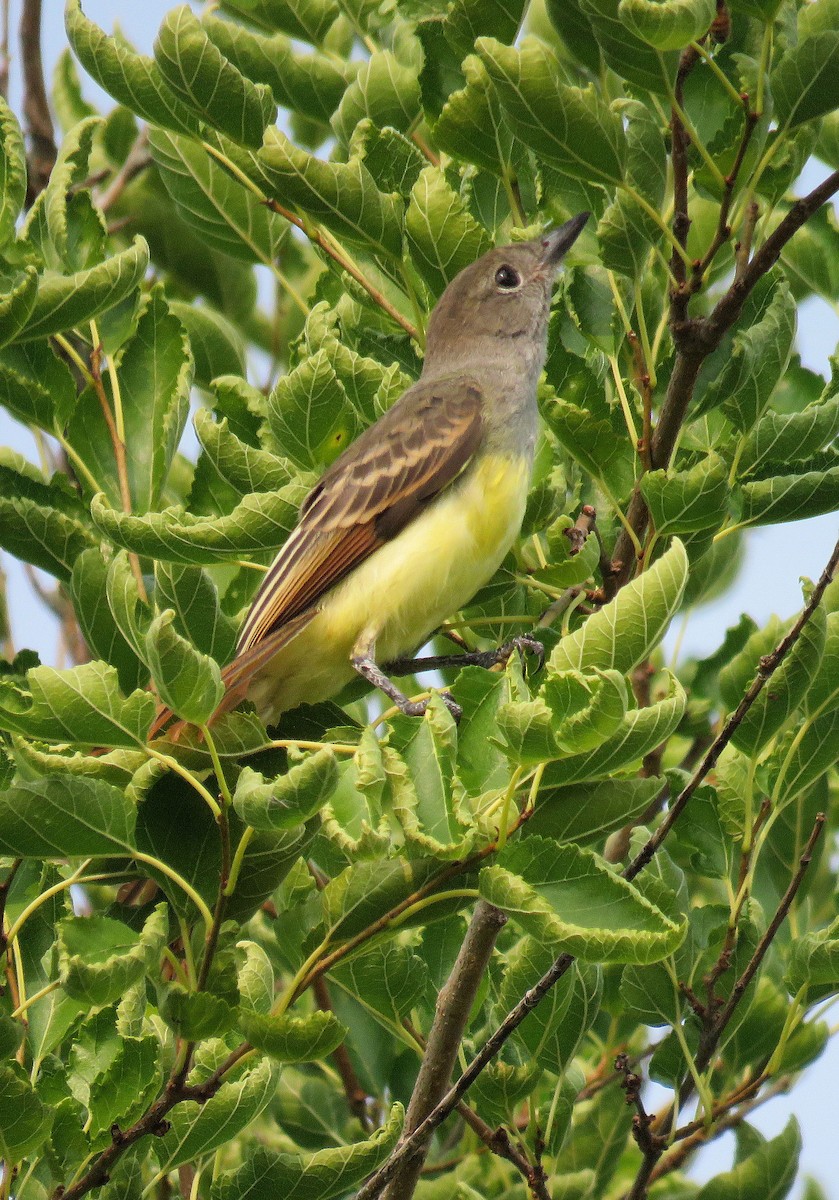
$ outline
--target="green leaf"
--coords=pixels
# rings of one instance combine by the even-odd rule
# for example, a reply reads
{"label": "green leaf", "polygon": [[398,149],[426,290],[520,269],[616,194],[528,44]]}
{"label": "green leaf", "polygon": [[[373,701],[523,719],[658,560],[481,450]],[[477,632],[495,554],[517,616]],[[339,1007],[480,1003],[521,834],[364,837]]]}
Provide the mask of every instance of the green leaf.
{"label": "green leaf", "polygon": [[243,768],[238,780],[233,799],[235,809],[245,823],[258,829],[270,830],[291,828],[305,822],[328,802],[338,783],[338,769],[334,751],[328,746],[292,766],[285,774],[266,781],[262,775],[248,767]]}
{"label": "green leaf", "polygon": [[391,127],[400,132],[409,132],[421,114],[420,90],[416,71],[407,66],[390,50],[376,50],[362,64],[354,80],[347,88],[336,111],[331,119],[331,126],[339,142],[347,147],[359,122],[368,117],[380,128]]}
{"label": "green leaf", "polygon": [[94,1138],[109,1131],[114,1123],[125,1129],[141,1116],[158,1092],[162,1077],[160,1061],[160,1045],[156,1037],[127,1037],[121,1040],[116,1056],[106,1072],[92,1082],[89,1107],[91,1120],[90,1133]]}
{"label": "green leaf", "polygon": [[657,534],[661,536],[719,529],[726,514],[730,493],[726,464],[719,455],[711,453],[688,470],[672,472],[662,470],[645,473],[639,486],[649,508]]}
{"label": "green leaf", "polygon": [[412,1010],[426,998],[429,982],[427,963],[404,944],[390,939],[379,941],[341,963],[330,971],[329,979],[345,991],[385,1026],[391,1029],[409,1016]]}
{"label": "green leaf", "polygon": [[318,1151],[308,1156],[259,1148],[252,1152],[243,1166],[218,1174],[213,1183],[211,1200],[275,1200],[279,1196],[302,1200],[327,1200],[344,1195],[385,1161],[396,1145],[403,1123],[403,1110],[401,1104],[394,1104],[387,1124],[376,1130],[368,1140]]}
{"label": "green leaf", "polygon": [[67,917],[59,924],[57,942],[61,983],[65,993],[90,1008],[108,1007],[119,999],[129,987],[144,976],[146,964],[146,950],[135,931],[120,922],[104,916]]}
{"label": "green leaf", "polygon": [[152,289],[147,307],[139,319],[135,335],[124,349],[119,368],[119,380],[125,431],[125,442],[129,484],[134,512],[144,512],[156,507],[186,422],[193,371],[189,343],[185,330],[166,302],[162,288]]}
{"label": "green leaf", "polygon": [[159,698],[180,718],[196,725],[205,724],[221,702],[225,690],[219,667],[215,660],[199,652],[174,629],[175,611],[169,608],[153,620],[145,636],[146,657]]}
{"label": "green leaf", "polygon": [[267,401],[267,425],[274,443],[281,453],[302,469],[318,469],[332,461],[353,439],[358,431],[359,422],[343,387],[336,374],[326,350],[319,350],[288,374],[280,377]]}
{"label": "green leaf", "polygon": [[742,474],[750,474],[767,462],[804,462],[831,443],[839,432],[839,391],[815,404],[809,404],[803,411],[786,415],[769,410],[757,423],[746,438],[739,460],[739,469]]}
{"label": "green leaf", "polygon": [[248,262],[272,266],[277,260],[280,248],[287,236],[288,223],[272,212],[192,139],[157,128],[150,131],[149,145],[166,189],[182,217],[205,242],[224,253]]}
{"label": "green leaf", "polygon": [[805,986],[812,986],[815,990],[828,987],[835,989],[839,980],[839,922],[833,921],[827,928],[803,934],[792,941],[785,980],[793,994]]}
{"label": "green leaf", "polygon": [[351,158],[345,163],[325,162],[295,146],[279,129],[272,128],[267,131],[264,144],[258,155],[258,166],[261,173],[261,181],[269,196],[284,204],[290,204],[309,217],[320,221],[330,230],[355,244],[400,260],[402,239],[401,227],[402,203],[397,197],[380,192],[367,168],[360,158]]}
{"label": "green leaf", "polygon": [[[597,235],[604,267],[635,279],[642,276],[650,246],[660,239],[660,228],[648,211],[626,192],[620,191],[597,225]],[[666,149],[660,125],[647,106],[638,101],[628,100],[616,107],[625,116],[627,145],[627,181],[657,212],[661,209],[665,196],[667,172]]]}
{"label": "green leaf", "polygon": [[287,462],[271,453],[252,446],[240,439],[233,431],[226,416],[216,423],[208,409],[198,408],[194,418],[195,430],[208,462],[223,482],[236,490],[240,496],[251,492],[268,492],[276,490],[290,482],[291,474]]}
{"label": "green leaf", "polygon": [[0,102],[0,249],[14,238],[17,219],[25,202],[27,175],[25,151],[22,134],[16,118],[4,97]]}
{"label": "green leaf", "polygon": [[823,471],[810,471],[803,474],[782,474],[743,484],[741,490],[740,525],[769,525],[785,521],[795,521],[836,511],[839,506],[839,465]]}
{"label": "green leaf", "polygon": [[705,36],[716,16],[716,0],[620,0],[618,7],[618,16],[633,33],[658,50],[682,50],[690,42]]}
{"label": "green leaf", "polygon": [[102,662],[90,662],[78,667],[59,670],[49,667],[35,667],[27,673],[28,694],[15,694],[8,685],[0,691],[0,728],[45,741],[74,743],[82,745],[133,748],[144,744],[156,707],[154,696],[139,689],[126,698],[119,693],[116,669]]}
{"label": "green leaf", "polygon": [[182,1164],[204,1156],[233,1139],[263,1112],[275,1094],[280,1072],[266,1057],[240,1079],[222,1084],[217,1093],[202,1105],[194,1101],[186,1101],[172,1109],[169,1117],[172,1127],[166,1138],[164,1155],[160,1170],[167,1173]]}
{"label": "green leaf", "polygon": [[274,1016],[240,1011],[239,1027],[248,1042],[280,1063],[293,1063],[321,1061],[341,1045],[348,1032],[332,1011],[317,1011],[302,1017],[288,1015]]}
{"label": "green leaf", "polygon": [[[817,608],[805,626],[800,636],[749,709],[732,736],[732,743],[745,754],[755,755],[781,727],[802,701],[818,671],[825,645],[826,621],[823,609]],[[740,701],[743,692],[759,668],[759,635],[754,635],[731,663],[720,672],[720,689],[729,709],[733,710]]]}
{"label": "green leaf", "polygon": [[663,636],[672,617],[678,608],[687,578],[688,562],[684,547],[678,539],[673,539],[671,546],[650,568],[620,591],[617,597],[587,619],[579,629],[560,640],[550,657],[550,669],[557,673],[567,670],[616,669],[625,674],[646,658]]}
{"label": "green leaf", "polygon": [[18,341],[29,341],[63,332],[92,319],[114,307],[131,294],[143,280],[149,261],[148,245],[142,237],[136,237],[130,247],[95,265],[70,275],[64,275],[48,272],[41,276],[36,300],[26,326],[18,336]]}
{"label": "green leaf", "polygon": [[25,268],[24,274],[15,277],[16,281],[9,284],[9,290],[0,296],[0,346],[13,342],[24,328],[32,312],[37,295],[38,283],[38,272],[34,266],[30,265]]}
{"label": "green leaf", "polygon": [[142,517],[126,514],[110,507],[103,495],[95,496],[90,507],[93,521],[107,538],[116,544],[141,555],[187,565],[207,565],[241,558],[262,551],[274,551],[282,544],[296,523],[298,506],[304,495],[298,485],[292,485],[271,493],[259,493],[245,497],[230,514],[220,517],[195,516],[178,509],[166,509],[159,513],[149,513]]}
{"label": "green leaf", "polygon": [[245,939],[237,942],[239,968],[237,976],[237,984],[243,1009],[251,1012],[267,1014],[271,1009],[275,996],[275,982],[273,968],[265,950],[256,942]]}
{"label": "green leaf", "polygon": [[139,117],[154,125],[159,125],[181,133],[196,134],[200,123],[195,113],[179,99],[166,82],[153,59],[139,54],[122,39],[109,37],[83,14],[80,0],[66,0],[65,18],[67,34],[76,56],[89,74],[105,91]]}
{"label": "green leaf", "polygon": [[63,430],[76,404],[77,393],[72,374],[66,364],[55,355],[47,342],[40,342],[9,346],[0,351],[0,402],[15,416],[27,424],[34,424],[51,433]]}
{"label": "green leaf", "polygon": [[661,790],[662,784],[658,778],[605,779],[597,783],[540,789],[535,812],[524,827],[523,836],[537,835],[553,839],[558,843],[569,842],[584,845],[594,841],[601,842],[608,833],[631,823],[644,813]]}
{"label": "green leaf", "polygon": [[461,67],[466,80],[466,87],[451,93],[433,127],[435,143],[446,152],[498,175],[502,174],[510,158],[512,139],[502,113],[497,93],[481,60],[476,55],[468,55]]}
{"label": "green leaf", "polygon": [[794,1116],[790,1118],[783,1132],[769,1141],[761,1142],[756,1150],[740,1160],[730,1171],[721,1173],[707,1183],[697,1194],[696,1200],[731,1200],[735,1198],[769,1200],[781,1200],[788,1195],[797,1173],[801,1142],[798,1124]]}
{"label": "green leaf", "polygon": [[189,6],[184,4],[167,13],[154,44],[155,62],[168,85],[190,109],[209,125],[239,142],[255,149],[261,146],[265,129],[275,121],[277,109],[270,89],[263,84],[253,83],[228,61],[209,38]]}
{"label": "green leaf", "polygon": [[568,174],[585,180],[614,184],[622,182],[625,168],[626,142],[619,116],[608,109],[591,86],[581,89],[563,83],[559,64],[545,44],[527,37],[518,48],[503,45],[491,38],[480,38],[476,46],[516,133],[544,160]]}
{"label": "green leaf", "polygon": [[839,32],[835,30],[816,33],[786,51],[769,76],[769,83],[774,103],[774,116],[779,127],[789,130],[804,122],[834,111],[839,105]]}
{"label": "green leaf", "polygon": [[439,167],[429,166],[423,170],[413,188],[405,218],[406,237],[414,265],[435,295],[439,295],[462,268],[473,262],[490,248],[491,243],[486,233],[469,213]]}
{"label": "green leaf", "polygon": [[178,1037],[188,1041],[199,1041],[209,1038],[220,1037],[235,1027],[237,1018],[237,1011],[225,998],[206,992],[189,992],[178,982],[167,988],[159,1003],[159,1010],[162,1018]]}
{"label": "green leaf", "polygon": [[544,788],[569,785],[574,783],[606,779],[616,771],[634,763],[670,737],[678,726],[685,712],[687,698],[679,681],[671,675],[668,694],[661,700],[647,707],[630,711],[616,734],[586,753],[572,755],[549,763],[543,776]]}
{"label": "green leaf", "polygon": [[610,490],[620,496],[631,488],[634,475],[634,452],[627,438],[617,435],[613,424],[608,420],[596,416],[586,409],[557,397],[550,397],[544,409],[545,418],[552,431],[567,450],[583,467],[597,478],[607,482]]}
{"label": "green leaf", "polygon": [[250,22],[258,27],[271,30],[281,30],[292,37],[321,46],[341,11],[335,0],[263,0],[226,0],[225,8],[242,15]]}
{"label": "green leaf", "polygon": [[48,486],[39,480],[37,471],[21,459],[12,458],[24,471],[5,466],[2,460],[11,456],[0,451],[0,545],[21,559],[48,571],[59,579],[68,579],[76,557],[93,544],[94,538],[87,522],[84,507],[63,476],[57,474]]}
{"label": "green leaf", "polygon": [[556,945],[584,961],[620,963],[648,963],[658,961],[674,951],[682,941],[686,926],[671,919],[592,852],[571,845],[557,846],[545,838],[531,838],[505,847],[492,866],[481,869],[478,886],[485,899],[508,913],[524,931],[544,944]]}
{"label": "green leaf", "polygon": [[774,389],[786,370],[792,348],[796,325],[796,306],[786,281],[778,280],[766,287],[754,307],[754,319],[748,327],[737,330],[723,368],[707,389],[700,402],[701,413],[719,405],[740,432],[748,432],[764,412]]}
{"label": "green leaf", "polygon": [[135,808],[121,790],[99,780],[75,776],[56,776],[19,784],[0,793],[0,846],[5,853],[24,857],[53,858],[124,855],[132,840],[136,815]]}
{"label": "green leaf", "polygon": [[7,1171],[37,1150],[47,1137],[53,1114],[42,1104],[22,1068],[17,1065],[0,1064],[0,1151]]}
{"label": "green leaf", "polygon": [[282,34],[266,36],[238,24],[216,18],[208,14],[201,21],[208,36],[226,58],[231,62],[249,79],[266,84],[270,87],[277,103],[316,121],[328,122],[340,102],[356,65],[318,52],[305,54],[298,51],[290,38]]}
{"label": "green leaf", "polygon": [[156,599],[175,611],[177,629],[201,652],[212,657],[222,666],[234,656],[237,637],[236,625],[220,610],[218,593],[215,584],[205,571],[176,564],[160,562],[155,566]]}
{"label": "green leaf", "polygon": [[180,301],[170,301],[170,309],[187,331],[195,364],[195,383],[208,390],[217,377],[234,374],[241,376],[246,374],[244,341],[236,327],[214,308],[204,305],[198,306]]}

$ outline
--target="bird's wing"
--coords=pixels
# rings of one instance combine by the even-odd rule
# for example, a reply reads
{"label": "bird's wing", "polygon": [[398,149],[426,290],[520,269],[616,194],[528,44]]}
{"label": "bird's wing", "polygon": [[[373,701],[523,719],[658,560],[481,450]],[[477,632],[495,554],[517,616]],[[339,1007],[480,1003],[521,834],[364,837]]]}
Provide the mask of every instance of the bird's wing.
{"label": "bird's wing", "polygon": [[267,637],[314,606],[323,594],[378,548],[406,527],[432,498],[456,478],[474,454],[480,442],[482,426],[482,392],[475,381],[461,378],[414,384],[376,424],[368,429],[329,467],[302,505],[299,524],[274,560],[254,600],[238,641],[237,660],[254,652]]}

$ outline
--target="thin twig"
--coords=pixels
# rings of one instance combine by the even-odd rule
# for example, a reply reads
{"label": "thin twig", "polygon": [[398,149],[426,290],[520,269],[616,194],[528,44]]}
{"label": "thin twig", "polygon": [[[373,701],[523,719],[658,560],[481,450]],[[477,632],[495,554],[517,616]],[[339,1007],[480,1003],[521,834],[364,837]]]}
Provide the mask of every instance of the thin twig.
{"label": "thin twig", "polygon": [[41,45],[41,0],[23,0],[19,29],[24,90],[23,107],[29,138],[27,201],[29,206],[46,185],[57,157],[53,128],[44,79]]}
{"label": "thin twig", "polygon": [[[360,1082],[345,1045],[342,1043],[331,1055],[333,1061],[340,1077],[349,1109],[367,1131],[371,1128],[369,1107],[370,1098]],[[313,992],[319,1009],[325,1012],[333,1011],[331,999],[324,977],[318,977],[313,983]]]}
{"label": "thin twig", "polygon": [[[417,1130],[445,1093],[455,1064],[462,1037],[477,990],[487,969],[497,938],[507,919],[505,914],[482,899],[476,906],[467,932],[450,975],[439,993],[435,1013],[422,1063],[407,1111],[402,1139],[406,1140]],[[428,1139],[415,1139],[410,1155],[405,1158],[392,1176],[385,1193],[386,1200],[410,1200],[416,1187],[427,1150]]]}
{"label": "thin twig", "polygon": [[697,292],[703,285],[705,275],[718,251],[731,238],[731,229],[728,224],[728,219],[737,179],[741,170],[749,144],[759,119],[759,114],[751,109],[748,97],[744,95],[745,119],[744,129],[732,169],[725,178],[725,185],[719,211],[717,228],[710,245],[703,259],[695,265],[690,286],[692,292]]}
{"label": "thin twig", "polygon": [[325,253],[331,258],[365,290],[375,302],[380,307],[415,341],[418,336],[416,328],[387,298],[375,285],[370,282],[348,257],[339,251],[323,233],[319,228],[304,221],[274,199],[268,198],[265,203],[270,210],[282,216],[298,228]]}
{"label": "thin twig", "polygon": [[97,200],[97,205],[102,212],[106,212],[116,203],[131,180],[148,167],[153,161],[148,148],[148,129],[144,126],[138,135],[122,165],[113,178],[108,186],[99,196]]}

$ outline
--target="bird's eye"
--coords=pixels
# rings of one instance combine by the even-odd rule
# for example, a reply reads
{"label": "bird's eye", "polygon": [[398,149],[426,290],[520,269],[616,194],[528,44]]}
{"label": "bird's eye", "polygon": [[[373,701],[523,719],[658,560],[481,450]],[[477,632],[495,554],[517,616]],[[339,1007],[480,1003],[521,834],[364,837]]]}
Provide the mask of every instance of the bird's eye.
{"label": "bird's eye", "polygon": [[521,277],[518,271],[506,264],[499,267],[495,274],[495,282],[498,288],[505,291],[510,291],[519,287],[521,283]]}

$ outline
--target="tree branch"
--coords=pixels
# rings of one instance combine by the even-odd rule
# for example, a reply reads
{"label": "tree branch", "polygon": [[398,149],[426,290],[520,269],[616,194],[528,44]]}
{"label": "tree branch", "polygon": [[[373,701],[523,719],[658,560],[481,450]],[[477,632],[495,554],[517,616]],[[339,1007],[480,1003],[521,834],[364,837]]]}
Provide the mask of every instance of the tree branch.
{"label": "tree branch", "polygon": [[24,91],[23,106],[29,137],[27,204],[30,205],[46,185],[57,157],[53,128],[44,79],[41,45],[41,18],[42,0],[23,0],[19,30]]}
{"label": "tree branch", "polygon": [[[500,910],[482,900],[477,904],[450,976],[439,993],[435,1014],[422,1063],[407,1111],[403,1140],[414,1134],[441,1099],[449,1082],[475,995],[489,963],[497,938],[507,919]],[[431,1134],[430,1130],[427,1137],[412,1139],[411,1150],[393,1173],[385,1194],[385,1200],[410,1200],[416,1187]]]}

